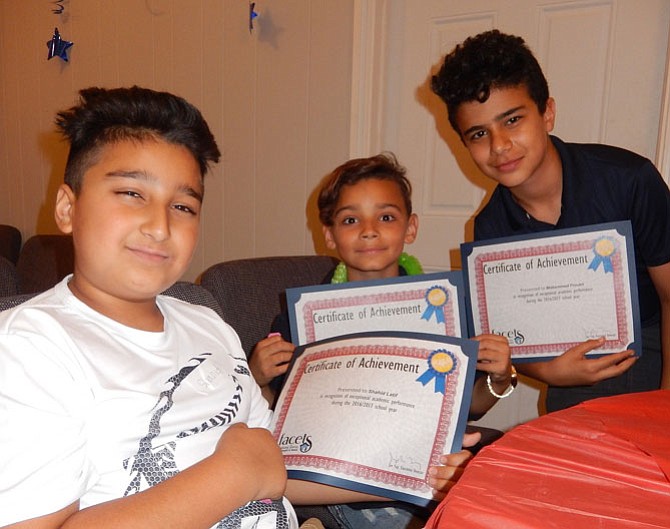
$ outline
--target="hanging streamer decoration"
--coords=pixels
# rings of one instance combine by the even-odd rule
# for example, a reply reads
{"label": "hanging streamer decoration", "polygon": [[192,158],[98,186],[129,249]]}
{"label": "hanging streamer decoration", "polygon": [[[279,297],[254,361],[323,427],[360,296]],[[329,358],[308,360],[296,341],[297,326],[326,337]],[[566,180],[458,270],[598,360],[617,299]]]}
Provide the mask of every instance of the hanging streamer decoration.
{"label": "hanging streamer decoration", "polygon": [[259,15],[255,12],[255,7],[256,3],[254,2],[250,2],[249,5],[249,30],[250,34],[254,29],[253,24],[254,19]]}
{"label": "hanging streamer decoration", "polygon": [[[68,54],[68,50],[73,46],[73,42],[62,39],[57,27],[55,27],[52,38],[48,41],[46,43],[48,50],[47,61],[54,57],[58,57],[64,61],[69,62]],[[66,0],[58,0],[50,2],[53,4],[52,13],[59,16],[62,16],[65,10],[65,4]]]}

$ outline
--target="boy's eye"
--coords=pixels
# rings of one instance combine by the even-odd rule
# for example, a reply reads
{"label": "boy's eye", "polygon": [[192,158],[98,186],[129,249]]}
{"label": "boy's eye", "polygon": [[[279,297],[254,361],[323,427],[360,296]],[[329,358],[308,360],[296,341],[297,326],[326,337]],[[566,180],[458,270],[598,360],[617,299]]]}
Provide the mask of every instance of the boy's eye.
{"label": "boy's eye", "polygon": [[135,191],[131,190],[124,190],[120,191],[117,191],[116,194],[118,195],[131,197],[136,198],[141,198],[141,194]]}
{"label": "boy's eye", "polygon": [[390,214],[382,214],[380,218],[381,221],[386,222],[390,222],[396,219],[394,215],[389,213]]}
{"label": "boy's eye", "polygon": [[518,115],[516,116],[512,116],[507,122],[508,125],[513,125],[519,122],[522,118],[522,116],[518,116]]}
{"label": "boy's eye", "polygon": [[342,219],[342,224],[348,225],[353,224],[354,224],[357,222],[356,218],[352,217],[344,217],[346,218]]}
{"label": "boy's eye", "polygon": [[187,205],[183,204],[178,204],[172,207],[177,210],[194,216],[198,215],[198,211],[191,207]]}
{"label": "boy's eye", "polygon": [[472,141],[476,141],[482,138],[487,134],[484,130],[478,130],[469,136],[469,140]]}

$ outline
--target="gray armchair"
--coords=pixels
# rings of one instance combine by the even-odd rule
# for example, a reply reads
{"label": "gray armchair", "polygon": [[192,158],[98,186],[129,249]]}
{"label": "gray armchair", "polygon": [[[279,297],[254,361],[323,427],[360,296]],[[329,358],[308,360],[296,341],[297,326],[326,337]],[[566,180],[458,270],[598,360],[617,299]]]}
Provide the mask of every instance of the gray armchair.
{"label": "gray armchair", "polygon": [[53,286],[74,270],[74,252],[72,238],[67,235],[53,235],[39,234],[31,237],[25,241],[18,258],[17,265],[21,293],[35,293],[44,291]]}
{"label": "gray armchair", "polygon": [[14,264],[4,257],[0,256],[0,296],[11,296],[19,293],[19,280],[17,271]]}
{"label": "gray armchair", "polygon": [[179,281],[164,291],[163,294],[194,304],[208,307],[215,311],[219,316],[223,318],[223,313],[219,305],[216,300],[210,292],[202,286],[186,281]]}
{"label": "gray armchair", "polygon": [[244,350],[248,357],[256,343],[268,334],[273,318],[286,309],[284,292],[288,288],[319,284],[338,262],[335,258],[327,256],[304,255],[298,256],[261,257],[227,261],[216,264],[207,269],[200,278],[200,284],[212,293],[222,310],[225,321],[233,327],[239,336]]}
{"label": "gray armchair", "polygon": [[21,248],[22,238],[21,232],[15,227],[11,225],[0,224],[0,255],[8,260],[13,264],[16,265]]}

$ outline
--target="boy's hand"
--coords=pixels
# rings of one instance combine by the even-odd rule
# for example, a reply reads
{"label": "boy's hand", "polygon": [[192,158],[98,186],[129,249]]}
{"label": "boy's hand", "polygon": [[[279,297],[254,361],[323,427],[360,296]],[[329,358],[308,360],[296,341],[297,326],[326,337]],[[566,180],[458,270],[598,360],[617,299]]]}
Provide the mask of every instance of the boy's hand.
{"label": "boy's hand", "polygon": [[[433,488],[433,497],[438,501],[442,499],[451,488],[459,479],[467,463],[472,457],[472,453],[466,450],[461,450],[460,452],[442,455],[440,459],[442,466],[436,466],[430,467],[429,472],[428,484]],[[463,447],[469,447],[474,446],[482,438],[480,433],[464,434]]]}
{"label": "boy's hand", "polygon": [[249,428],[243,423],[239,423],[230,426],[222,435],[217,444],[214,455],[220,455],[227,460],[228,465],[233,458],[238,470],[232,475],[245,475],[249,481],[245,486],[256,487],[256,492],[253,499],[279,499],[284,493],[287,480],[287,475],[282,453],[276,441],[268,430],[261,428]]}
{"label": "boy's hand", "polygon": [[252,500],[279,499],[284,493],[287,477],[282,454],[276,442],[268,430],[261,428],[248,428],[243,422],[231,425],[221,436],[213,454],[169,478],[142,492],[102,503],[79,510],[78,501],[53,514],[20,522],[9,527],[19,529],[54,529],[64,527],[75,529],[108,529],[141,527],[145,529],[175,527],[183,528],[210,527],[222,518]]}
{"label": "boy's hand", "polygon": [[268,385],[272,379],[283,374],[287,371],[289,363],[292,357],[295,345],[286,341],[279,335],[274,335],[266,338],[258,342],[254,348],[249,360],[249,366],[256,381],[259,386],[264,387]]}
{"label": "boy's hand", "polygon": [[520,364],[520,371],[530,376],[553,386],[569,386],[592,385],[600,381],[617,376],[625,372],[635,363],[636,359],[632,350],[628,350],[617,353],[608,354],[598,358],[586,358],[587,353],[601,346],[605,342],[605,338],[599,338],[586,341],[573,347],[559,356],[549,361]]}
{"label": "boy's hand", "polygon": [[511,358],[511,353],[507,339],[499,335],[489,334],[484,334],[471,338],[479,342],[479,349],[477,359],[477,369],[488,373],[491,377],[491,381],[495,384],[503,384],[502,390],[508,387],[511,380],[512,369]]}

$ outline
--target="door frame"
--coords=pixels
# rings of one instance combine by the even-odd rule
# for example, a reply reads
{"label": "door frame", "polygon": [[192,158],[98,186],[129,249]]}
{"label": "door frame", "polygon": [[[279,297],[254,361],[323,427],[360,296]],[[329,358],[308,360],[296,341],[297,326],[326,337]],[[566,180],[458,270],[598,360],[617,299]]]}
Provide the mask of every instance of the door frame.
{"label": "door frame", "polygon": [[669,35],[666,57],[666,62],[665,77],[659,126],[659,132],[655,162],[656,166],[667,183],[670,183],[670,37]]}

